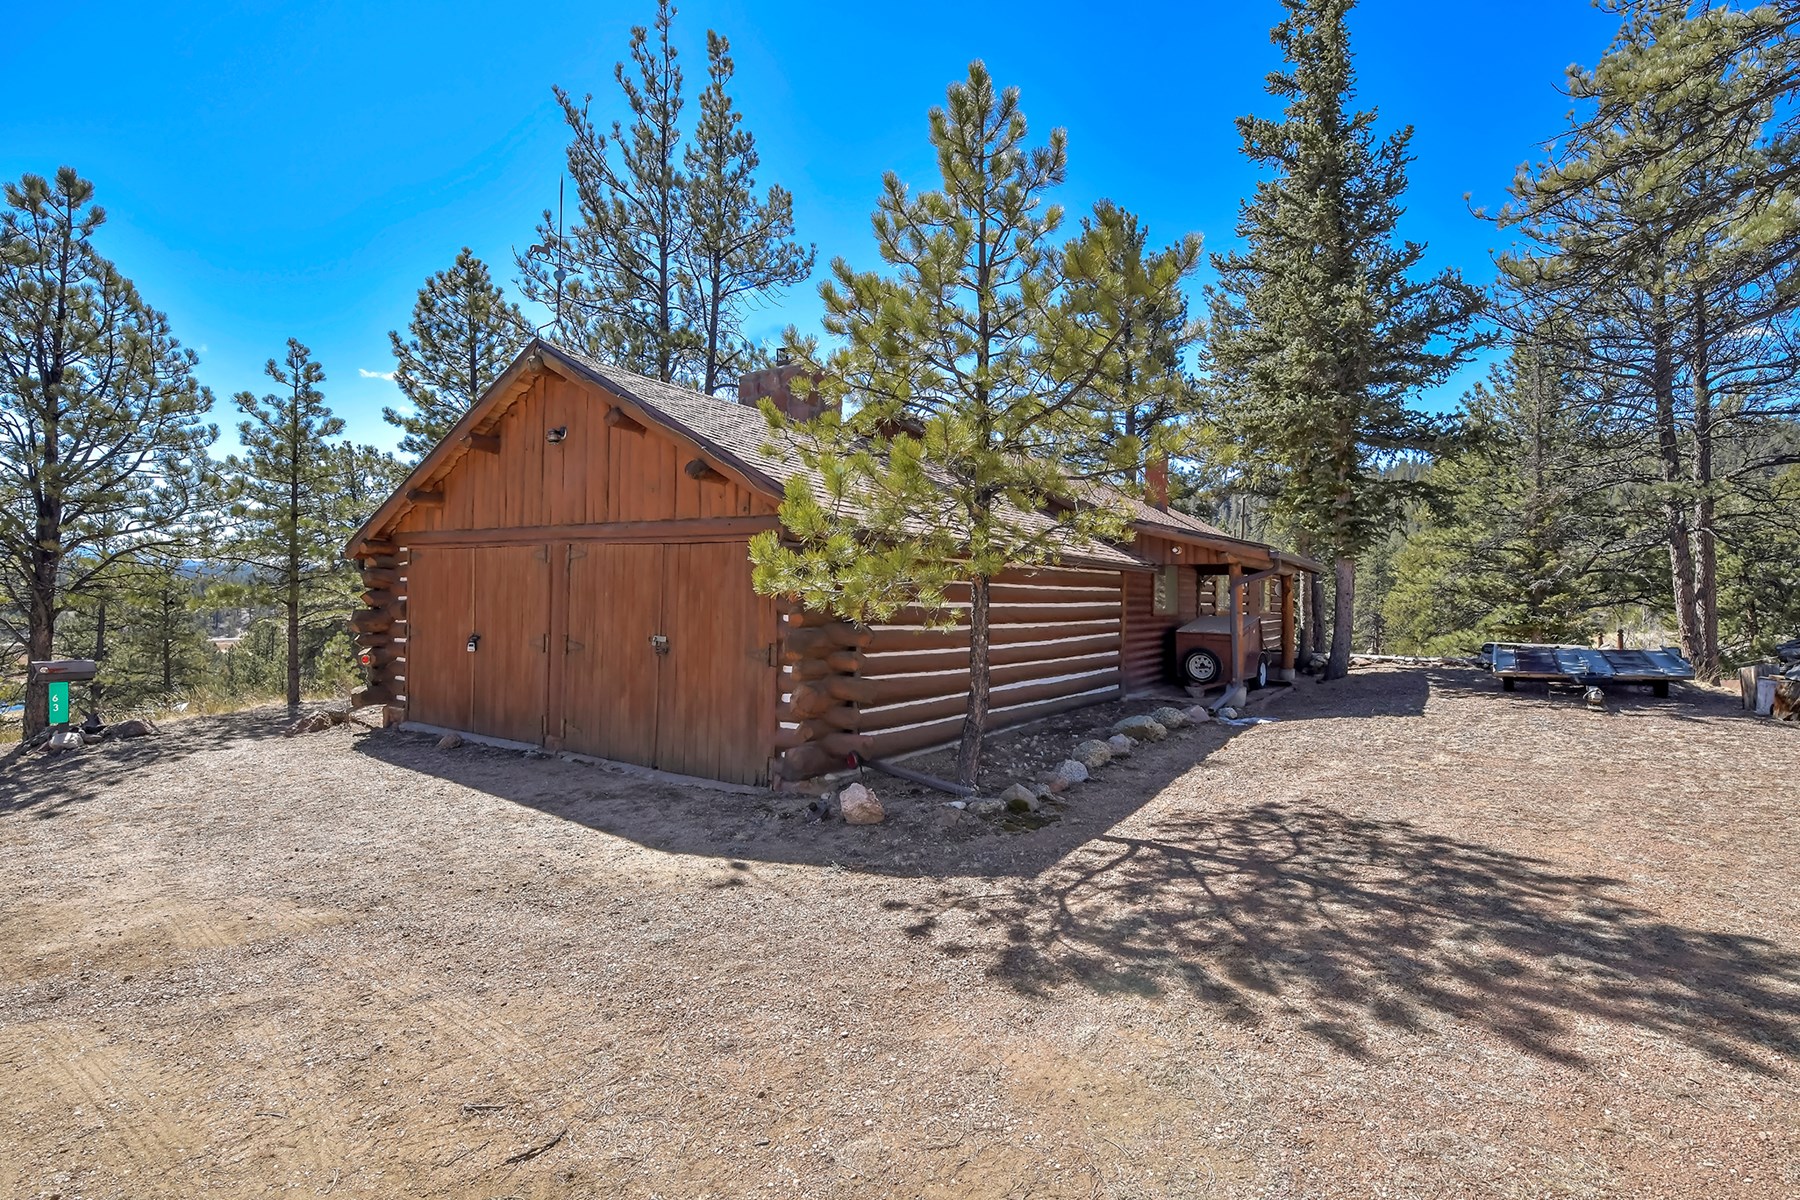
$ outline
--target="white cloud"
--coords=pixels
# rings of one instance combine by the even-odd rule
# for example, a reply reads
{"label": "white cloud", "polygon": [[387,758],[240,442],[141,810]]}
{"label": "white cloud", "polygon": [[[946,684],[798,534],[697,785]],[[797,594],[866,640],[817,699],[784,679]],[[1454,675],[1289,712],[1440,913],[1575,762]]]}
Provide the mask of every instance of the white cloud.
{"label": "white cloud", "polygon": [[369,379],[381,379],[390,382],[394,381],[395,373],[391,371],[387,372],[375,371],[364,368],[359,368],[359,375],[364,378]]}

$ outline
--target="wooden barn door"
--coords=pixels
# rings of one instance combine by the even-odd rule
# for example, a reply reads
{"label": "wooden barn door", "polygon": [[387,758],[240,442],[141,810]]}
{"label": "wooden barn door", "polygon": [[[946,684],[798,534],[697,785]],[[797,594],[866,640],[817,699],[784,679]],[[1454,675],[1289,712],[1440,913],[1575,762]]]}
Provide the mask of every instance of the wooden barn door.
{"label": "wooden barn door", "polygon": [[775,683],[770,657],[775,634],[772,602],[752,593],[747,548],[743,542],[681,544],[576,544],[569,548],[566,657],[564,671],[564,746],[569,750],[680,773],[743,783],[765,782]]}
{"label": "wooden barn door", "polygon": [[482,547],[473,550],[473,616],[470,631],[480,635],[477,651],[470,655],[464,642],[463,654],[472,661],[470,732],[539,745],[544,740],[550,631],[549,604],[549,547],[540,545]]}
{"label": "wooden barn door", "polygon": [[407,571],[407,633],[405,670],[408,720],[458,730],[470,730],[473,657],[466,652],[466,641],[473,627],[472,550],[461,548],[413,548]]}
{"label": "wooden barn door", "polygon": [[762,702],[774,696],[772,645],[775,636],[772,601],[753,592],[747,546],[737,542],[677,544],[666,547],[662,626],[669,645],[662,667],[658,715],[656,766],[672,772],[745,783],[764,782],[768,752],[763,733],[773,727],[773,715]]}
{"label": "wooden barn door", "polygon": [[563,710],[564,718],[563,745],[570,751],[649,766],[655,761],[658,674],[660,663],[650,639],[660,632],[664,547],[650,544],[573,544],[569,550]]}

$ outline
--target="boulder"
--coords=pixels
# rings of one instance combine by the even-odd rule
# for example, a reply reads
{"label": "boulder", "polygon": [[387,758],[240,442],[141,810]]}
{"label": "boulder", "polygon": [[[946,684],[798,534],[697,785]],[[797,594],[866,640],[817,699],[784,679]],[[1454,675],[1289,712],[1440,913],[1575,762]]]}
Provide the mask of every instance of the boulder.
{"label": "boulder", "polygon": [[1007,803],[996,797],[977,797],[969,799],[965,811],[979,817],[994,817],[1005,811]]}
{"label": "boulder", "polygon": [[300,734],[319,732],[344,723],[347,719],[347,711],[319,709],[298,718],[284,730],[284,736],[291,737]]}
{"label": "boulder", "polygon": [[1238,719],[1239,714],[1237,709],[1230,707],[1223,707],[1218,709],[1216,715],[1219,720],[1232,721]]}
{"label": "boulder", "polygon": [[82,748],[84,744],[80,731],[66,726],[59,726],[54,729],[44,743],[45,753],[59,754],[69,750],[77,750]]}
{"label": "boulder", "polygon": [[1193,724],[1202,724],[1212,720],[1212,714],[1205,706],[1197,704],[1186,710],[1186,714]]}
{"label": "boulder", "polygon": [[1184,711],[1172,706],[1164,706],[1153,710],[1149,715],[1168,730],[1174,730],[1183,728],[1192,723]]}
{"label": "boulder", "polygon": [[882,823],[885,819],[885,811],[879,800],[873,792],[861,783],[851,783],[838,794],[838,806],[845,823],[853,825],[869,825]]}
{"label": "boulder", "polygon": [[463,745],[463,740],[457,733],[447,733],[438,739],[436,747],[441,750],[453,750]]}
{"label": "boulder", "polygon": [[1041,803],[1034,789],[1015,783],[1003,791],[999,797],[1009,811],[1019,813],[1039,810]]}
{"label": "boulder", "polygon": [[1130,756],[1136,744],[1132,738],[1123,734],[1114,734],[1107,739],[1106,743],[1114,759],[1124,758]]}
{"label": "boulder", "polygon": [[105,740],[128,739],[149,736],[157,732],[156,728],[149,721],[141,719],[128,719],[107,727],[102,735]]}
{"label": "boulder", "polygon": [[1148,715],[1139,715],[1126,718],[1114,724],[1110,730],[1110,734],[1127,736],[1135,741],[1161,741],[1167,737],[1167,728]]}
{"label": "boulder", "polygon": [[1078,784],[1086,781],[1089,777],[1088,770],[1081,762],[1071,759],[1061,763],[1048,774],[1044,781],[1053,794],[1059,794]]}
{"label": "boulder", "polygon": [[1079,762],[1090,771],[1096,770],[1110,762],[1113,756],[1111,748],[1107,742],[1089,738],[1077,744],[1073,749],[1071,758]]}

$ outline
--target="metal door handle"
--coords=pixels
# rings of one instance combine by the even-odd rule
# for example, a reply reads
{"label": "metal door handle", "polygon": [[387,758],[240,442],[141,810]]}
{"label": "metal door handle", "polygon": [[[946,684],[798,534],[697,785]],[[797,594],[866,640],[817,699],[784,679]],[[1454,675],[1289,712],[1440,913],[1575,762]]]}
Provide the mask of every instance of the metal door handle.
{"label": "metal door handle", "polygon": [[654,652],[659,655],[666,655],[669,651],[668,639],[665,635],[659,634],[649,636],[649,640]]}

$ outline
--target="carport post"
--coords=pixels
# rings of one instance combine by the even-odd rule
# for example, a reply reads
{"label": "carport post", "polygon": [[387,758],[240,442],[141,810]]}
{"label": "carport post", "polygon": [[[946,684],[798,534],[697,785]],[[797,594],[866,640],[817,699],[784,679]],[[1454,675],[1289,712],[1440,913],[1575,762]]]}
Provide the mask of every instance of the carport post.
{"label": "carport post", "polygon": [[1231,659],[1227,680],[1228,686],[1237,684],[1243,681],[1241,644],[1242,630],[1242,603],[1240,583],[1243,572],[1241,563],[1234,560],[1228,563],[1228,583]]}
{"label": "carport post", "polygon": [[1295,592],[1296,574],[1291,572],[1280,575],[1281,599],[1281,659],[1280,664],[1281,676],[1284,682],[1291,682],[1295,679],[1296,661],[1296,633]]}

